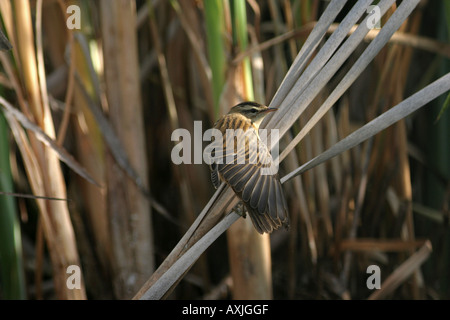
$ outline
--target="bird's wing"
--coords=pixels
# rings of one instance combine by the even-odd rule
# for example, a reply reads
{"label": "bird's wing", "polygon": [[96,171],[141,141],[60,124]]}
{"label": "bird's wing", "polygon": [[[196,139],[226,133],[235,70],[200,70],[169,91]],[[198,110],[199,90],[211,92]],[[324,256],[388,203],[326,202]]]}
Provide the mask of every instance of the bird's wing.
{"label": "bird's wing", "polygon": [[221,181],[220,180],[218,169],[218,163],[222,163],[222,156],[221,156],[223,148],[222,147],[222,143],[223,142],[215,140],[213,136],[212,139],[212,143],[206,147],[205,152],[205,153],[208,157],[208,161],[210,162],[209,168],[210,166],[211,180],[216,190],[220,185]]}
{"label": "bird's wing", "polygon": [[224,139],[224,148],[221,161],[216,165],[217,171],[225,182],[230,185],[243,201],[246,206],[255,228],[261,233],[266,232],[271,232],[283,225],[288,226],[289,221],[287,210],[287,206],[277,172],[277,168],[274,165],[272,157],[267,147],[261,140],[254,129],[249,129],[242,135],[236,135],[235,138],[225,135]]}
{"label": "bird's wing", "polygon": [[217,165],[214,163],[213,162],[210,166],[211,176],[211,180],[215,189],[217,189],[220,185],[220,180],[219,178]]}

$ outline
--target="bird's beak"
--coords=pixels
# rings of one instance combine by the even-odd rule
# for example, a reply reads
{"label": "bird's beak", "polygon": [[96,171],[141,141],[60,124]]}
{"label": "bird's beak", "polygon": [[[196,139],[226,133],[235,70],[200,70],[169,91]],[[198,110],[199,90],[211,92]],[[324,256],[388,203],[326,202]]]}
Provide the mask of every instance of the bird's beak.
{"label": "bird's beak", "polygon": [[263,111],[266,113],[270,112],[274,112],[278,110],[278,108],[269,108]]}

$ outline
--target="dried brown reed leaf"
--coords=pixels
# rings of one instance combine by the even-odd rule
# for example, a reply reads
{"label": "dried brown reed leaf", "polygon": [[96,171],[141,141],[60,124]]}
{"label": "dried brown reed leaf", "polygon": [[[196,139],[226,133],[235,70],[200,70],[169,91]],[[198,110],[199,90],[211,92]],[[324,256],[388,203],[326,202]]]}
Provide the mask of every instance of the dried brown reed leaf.
{"label": "dried brown reed leaf", "polygon": [[58,145],[56,141],[51,138],[39,127],[35,124],[30,121],[24,114],[14,107],[2,97],[0,95],[0,103],[4,109],[6,113],[21,123],[21,125],[32,132],[38,140],[42,142],[50,148],[56,153],[60,160],[67,164],[70,168],[82,177],[91,183],[96,185],[100,187],[100,186],[92,177],[83,166],[82,166],[63,148]]}
{"label": "dried brown reed leaf", "polygon": [[[397,44],[414,48],[427,51],[441,55],[445,57],[450,58],[450,45],[447,43],[435,40],[427,37],[421,36],[407,32],[397,31],[393,35],[389,41],[389,43],[393,44]],[[366,41],[371,41],[379,34],[380,30],[376,29],[371,29],[367,34],[364,39]],[[338,24],[333,23],[327,32],[331,34],[335,31],[338,26]],[[359,25],[355,25],[355,26],[351,28],[349,34],[353,33]]]}
{"label": "dried brown reed leaf", "polygon": [[426,240],[418,240],[406,241],[399,239],[377,239],[360,238],[356,239],[345,239],[339,242],[339,250],[350,250],[356,252],[379,251],[393,252],[408,251],[413,250],[425,244]]}
{"label": "dried brown reed leaf", "polygon": [[[26,115],[19,112],[2,98],[2,105],[9,115],[14,117],[35,134],[29,137],[39,168],[45,192],[49,197],[66,198],[66,187],[57,153],[70,162],[72,157],[63,150],[58,150],[54,153],[55,148],[53,138],[55,134],[52,116],[47,101],[45,72],[43,72],[42,43],[38,41],[37,52],[35,48],[30,3],[26,1],[15,2],[14,10],[7,12],[11,14],[17,29],[7,30],[17,38],[17,44],[20,48],[14,58],[21,67],[19,75],[23,88],[15,82],[15,88],[19,103]],[[72,226],[69,215],[67,203],[62,201],[48,201],[37,199],[38,203],[43,202],[46,207],[40,206],[44,232],[47,242],[53,266],[55,287],[56,292],[59,298],[74,299],[85,299],[84,282],[82,281],[80,290],[69,290],[65,283],[67,266],[73,264],[79,265],[79,259]],[[5,68],[9,75],[12,69],[7,59],[1,59],[6,63]],[[40,16],[39,11],[42,1],[38,1],[38,16]],[[43,145],[37,142],[36,137],[45,143]],[[43,146],[45,145],[53,147],[48,149]],[[40,24],[40,19],[37,19],[36,23]],[[26,101],[24,96],[23,92],[26,92]],[[36,125],[31,121],[35,121],[39,125]],[[39,24],[36,30],[40,30]]]}
{"label": "dried brown reed leaf", "polygon": [[386,279],[381,285],[380,289],[375,291],[372,295],[369,296],[368,300],[377,300],[384,299],[396,289],[401,284],[411,276],[426,260],[432,252],[432,247],[431,242],[427,240],[423,246],[415,253],[412,255],[405,261],[390,275]]}

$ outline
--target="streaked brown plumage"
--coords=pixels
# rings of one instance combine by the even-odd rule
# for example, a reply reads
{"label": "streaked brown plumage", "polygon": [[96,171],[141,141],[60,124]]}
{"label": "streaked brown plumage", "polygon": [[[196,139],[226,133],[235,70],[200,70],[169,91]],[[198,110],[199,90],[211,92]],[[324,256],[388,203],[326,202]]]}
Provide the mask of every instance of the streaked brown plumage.
{"label": "streaked brown plumage", "polygon": [[[211,176],[213,184],[216,188],[220,185],[220,181],[226,182],[243,202],[249,214],[254,226],[259,233],[269,233],[282,226],[289,227],[289,219],[287,209],[287,205],[278,175],[272,166],[273,159],[267,147],[261,140],[258,134],[259,125],[267,114],[278,109],[261,105],[255,102],[244,102],[235,106],[215,123],[214,127],[222,132],[223,140],[223,147],[221,157],[216,157],[211,166]],[[227,129],[234,129],[235,135],[227,134]],[[226,157],[232,156],[233,161]],[[222,158],[222,162],[217,160]],[[241,129],[243,131],[235,131]]]}

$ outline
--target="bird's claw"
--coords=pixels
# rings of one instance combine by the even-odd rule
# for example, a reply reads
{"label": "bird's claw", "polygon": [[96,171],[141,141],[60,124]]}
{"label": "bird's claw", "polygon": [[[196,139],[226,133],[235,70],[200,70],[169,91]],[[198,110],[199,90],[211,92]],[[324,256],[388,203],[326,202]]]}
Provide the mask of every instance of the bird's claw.
{"label": "bird's claw", "polygon": [[233,209],[234,212],[241,216],[245,219],[246,217],[246,209],[243,202],[241,200]]}

